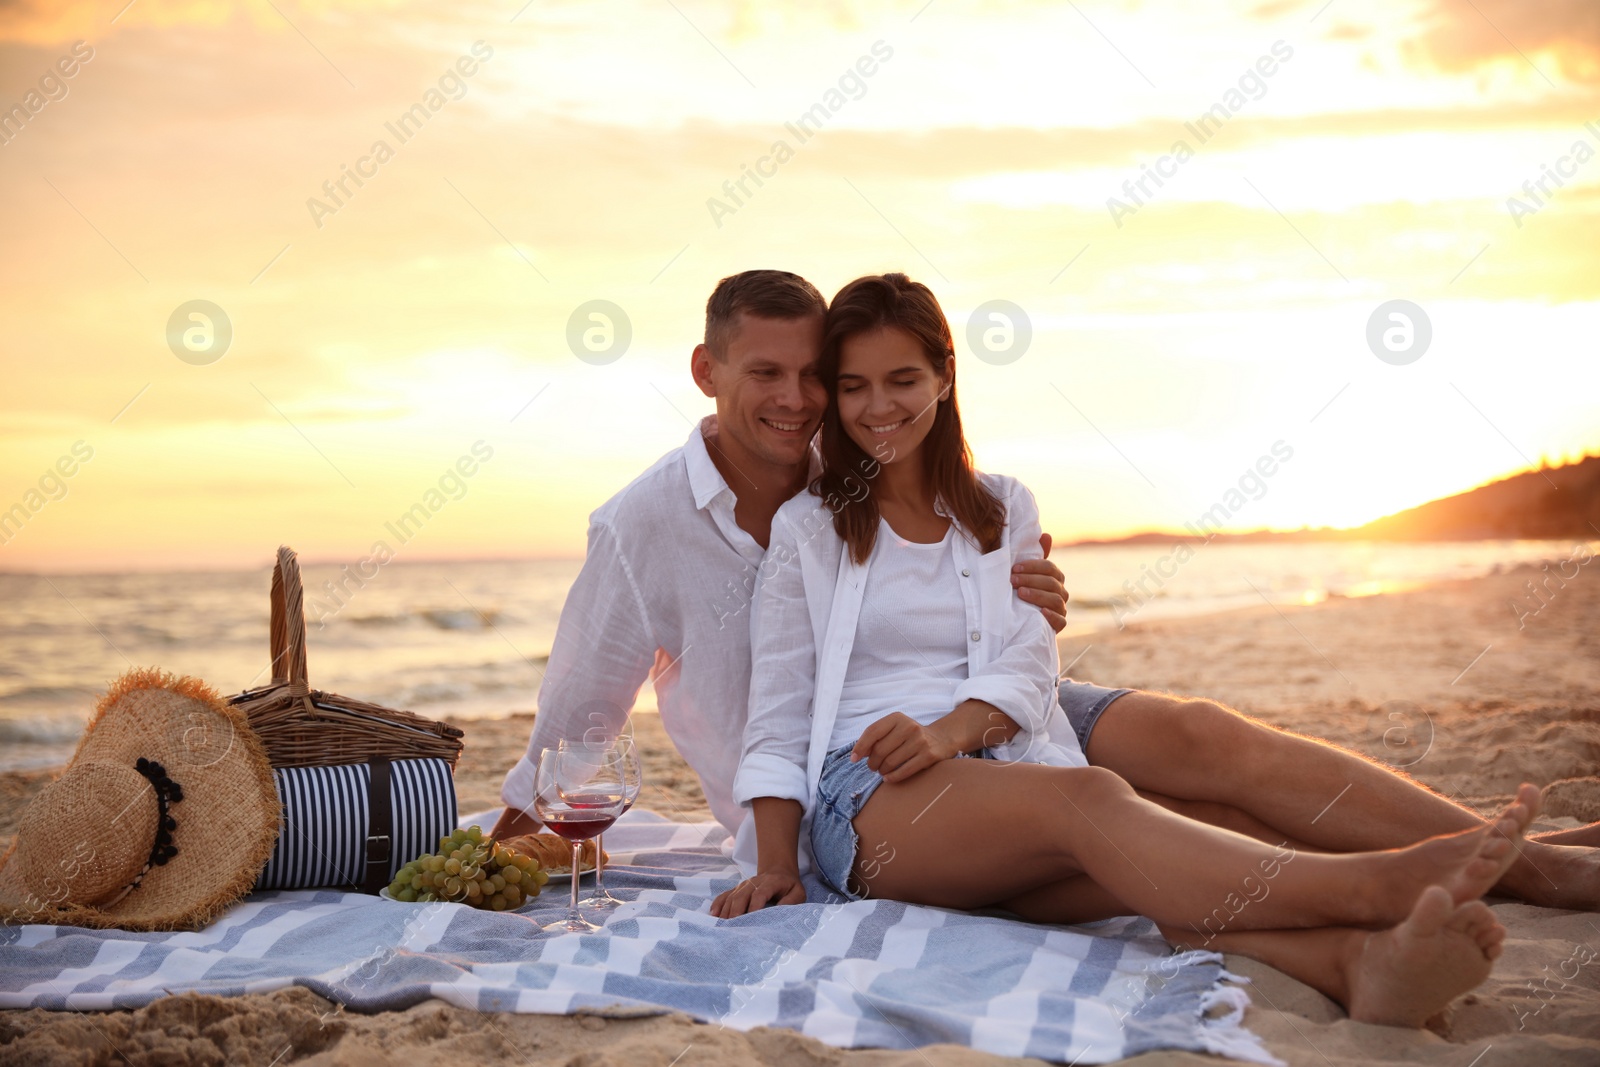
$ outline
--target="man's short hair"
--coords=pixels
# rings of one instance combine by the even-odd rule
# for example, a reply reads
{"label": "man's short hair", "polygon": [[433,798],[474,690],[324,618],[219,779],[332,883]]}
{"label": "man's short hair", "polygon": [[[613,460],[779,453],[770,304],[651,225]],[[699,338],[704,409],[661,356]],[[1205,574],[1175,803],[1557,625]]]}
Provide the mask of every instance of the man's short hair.
{"label": "man's short hair", "polygon": [[826,315],[827,304],[820,292],[804,278],[786,271],[761,269],[743,272],[721,279],[707,302],[704,342],[718,361],[726,359],[728,346],[742,312],[768,318],[790,320]]}

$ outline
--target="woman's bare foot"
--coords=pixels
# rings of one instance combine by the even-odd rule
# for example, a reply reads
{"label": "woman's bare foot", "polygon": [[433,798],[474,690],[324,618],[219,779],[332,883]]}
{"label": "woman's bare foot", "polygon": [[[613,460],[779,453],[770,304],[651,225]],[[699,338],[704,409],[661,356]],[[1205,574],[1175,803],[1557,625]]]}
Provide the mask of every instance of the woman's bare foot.
{"label": "woman's bare foot", "polygon": [[1378,910],[1386,926],[1401,920],[1426,886],[1444,886],[1454,904],[1465,904],[1489,892],[1516,860],[1523,834],[1539,810],[1539,790],[1531,785],[1521,785],[1516,798],[1491,824],[1476,830],[1463,830],[1384,854],[1392,866],[1392,881],[1373,883],[1377,892],[1387,894],[1387,906]]}
{"label": "woman's bare foot", "polygon": [[1502,951],[1506,932],[1483,901],[1453,902],[1448,891],[1437,885],[1426,890],[1418,899],[1409,916],[1393,929],[1372,933],[1357,941],[1344,969],[1350,1019],[1357,1021],[1392,1026],[1419,1027],[1458,997],[1484,982]]}
{"label": "woman's bare foot", "polygon": [[1513,802],[1496,817],[1483,833],[1484,837],[1476,856],[1453,875],[1440,883],[1458,904],[1481,897],[1491,889],[1513,865],[1518,857],[1523,835],[1539,811],[1541,800],[1541,790],[1525,782],[1519,788]]}

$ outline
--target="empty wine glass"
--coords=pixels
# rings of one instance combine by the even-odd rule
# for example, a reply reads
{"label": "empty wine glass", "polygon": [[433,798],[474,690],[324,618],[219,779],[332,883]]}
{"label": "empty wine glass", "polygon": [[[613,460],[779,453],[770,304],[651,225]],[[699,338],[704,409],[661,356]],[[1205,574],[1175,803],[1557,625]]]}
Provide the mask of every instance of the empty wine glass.
{"label": "empty wine glass", "polygon": [[624,785],[618,752],[613,746],[579,743],[542,750],[537,766],[534,789],[535,814],[555,833],[572,843],[570,903],[567,917],[542,927],[549,932],[593,932],[601,928],[582,917],[577,903],[582,841],[598,836],[618,818],[624,809]]}
{"label": "empty wine glass", "polygon": [[[624,813],[631,807],[638,797],[642,787],[642,767],[634,739],[628,734],[618,736],[612,743],[623,782],[624,798],[622,809]],[[598,910],[608,910],[621,905],[623,901],[611,895],[603,884],[604,852],[602,835],[596,835],[596,883],[595,892],[579,901],[580,907]]]}

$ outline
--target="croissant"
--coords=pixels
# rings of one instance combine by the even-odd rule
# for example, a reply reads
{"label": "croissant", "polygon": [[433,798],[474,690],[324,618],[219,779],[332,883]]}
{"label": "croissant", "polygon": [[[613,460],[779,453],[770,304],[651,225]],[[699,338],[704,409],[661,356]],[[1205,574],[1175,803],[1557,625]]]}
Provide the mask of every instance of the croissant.
{"label": "croissant", "polygon": [[[571,862],[571,847],[568,841],[552,833],[539,833],[500,839],[500,843],[505,847],[532,857],[538,860],[542,868],[548,871],[569,871]],[[595,867],[595,841],[589,840],[582,842],[580,854],[584,871]],[[609,862],[609,853],[605,853],[605,861]]]}

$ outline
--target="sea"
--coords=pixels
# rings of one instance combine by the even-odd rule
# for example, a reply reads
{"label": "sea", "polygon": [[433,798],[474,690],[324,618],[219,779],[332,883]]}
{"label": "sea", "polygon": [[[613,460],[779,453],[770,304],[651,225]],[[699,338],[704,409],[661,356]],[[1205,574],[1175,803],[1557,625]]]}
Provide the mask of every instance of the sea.
{"label": "sea", "polygon": [[[0,573],[0,770],[56,765],[68,759],[99,693],[128,666],[155,667],[203,678],[226,696],[268,682],[270,566],[221,572],[44,574]],[[576,560],[389,562],[358,587],[346,580],[336,596],[327,590],[342,577],[334,565],[302,564],[306,601],[308,675],[313,687],[433,716],[492,717],[533,710],[564,598],[582,564]],[[1139,622],[1228,611],[1260,604],[1307,605],[1331,598],[1373,596],[1570,557],[1576,546],[1568,541],[1435,542],[1204,543],[1188,554],[1162,544],[1066,547],[1052,553],[1071,594],[1068,637]],[[653,692],[646,685],[637,710],[655,711]]]}

